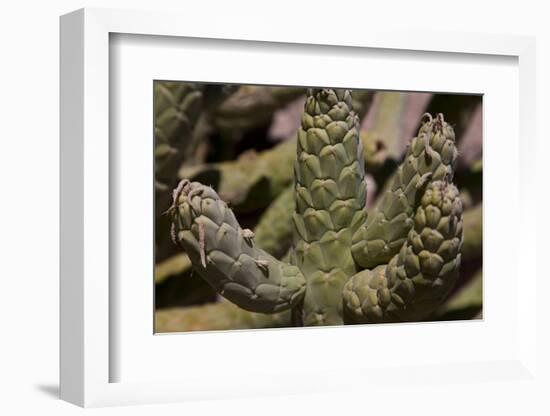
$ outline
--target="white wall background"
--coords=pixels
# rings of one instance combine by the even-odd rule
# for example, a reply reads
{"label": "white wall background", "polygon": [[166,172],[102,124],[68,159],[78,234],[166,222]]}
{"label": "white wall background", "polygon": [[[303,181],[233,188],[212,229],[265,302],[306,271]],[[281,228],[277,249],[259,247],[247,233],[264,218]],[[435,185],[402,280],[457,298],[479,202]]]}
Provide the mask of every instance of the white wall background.
{"label": "white wall background", "polygon": [[[59,76],[58,19],[60,15],[81,7],[105,7],[188,11],[189,19],[206,18],[211,13],[220,13],[230,19],[233,14],[248,14],[251,19],[280,20],[282,30],[290,24],[320,24],[331,30],[345,30],[345,24],[368,25],[371,20],[387,19],[411,27],[429,27],[440,30],[537,35],[538,119],[539,145],[538,178],[547,177],[545,152],[550,152],[545,127],[550,110],[550,32],[547,28],[549,15],[542,1],[482,2],[478,0],[430,1],[289,1],[253,2],[236,1],[102,0],[75,1],[61,0],[42,1],[21,0],[3,3],[0,13],[0,170],[1,195],[0,204],[0,319],[2,331],[0,346],[0,413],[7,415],[30,414],[78,414],[82,410],[57,400],[58,364],[58,99]],[[257,414],[268,415],[368,413],[368,401],[377,399],[365,393],[365,397],[351,397],[343,393],[327,396],[293,397],[201,403],[93,410],[101,415],[146,414],[157,412],[164,414]],[[422,408],[411,409],[407,401],[397,397],[388,402],[388,414],[409,412],[457,414],[548,414],[548,407],[509,393],[514,391],[504,385],[501,400],[485,401],[483,389],[472,390],[472,396],[459,398],[446,409],[434,409],[428,398],[438,391],[426,392],[426,401]],[[539,215],[548,212],[548,185],[541,189]],[[538,244],[539,258],[544,259],[542,234],[549,232],[548,223],[541,223]],[[548,306],[540,305],[540,317],[550,315]],[[546,341],[542,357],[550,350]]]}

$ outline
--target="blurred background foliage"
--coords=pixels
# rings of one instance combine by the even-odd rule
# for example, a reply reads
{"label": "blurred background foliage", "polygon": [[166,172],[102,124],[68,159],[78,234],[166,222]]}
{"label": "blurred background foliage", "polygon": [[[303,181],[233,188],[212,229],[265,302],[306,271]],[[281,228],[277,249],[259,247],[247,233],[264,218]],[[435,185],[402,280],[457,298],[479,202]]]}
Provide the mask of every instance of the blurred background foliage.
{"label": "blurred background foliage", "polygon": [[[292,187],[297,132],[305,99],[305,87],[210,84],[168,81],[155,81],[154,86],[155,150],[155,332],[238,329],[289,326],[289,314],[265,315],[247,312],[220,298],[192,269],[188,258],[170,239],[170,219],[165,213],[171,202],[171,191],[183,177],[196,180],[213,187],[235,212],[242,226],[254,230],[256,243],[276,257],[281,258],[287,253],[292,240],[291,215],[294,205]],[[465,240],[459,282],[448,298],[429,320],[475,319],[482,316],[482,99],[479,95],[353,90],[354,109],[359,116],[368,183],[368,209],[373,207],[419,127],[423,113],[442,113],[455,130],[459,153],[455,182],[460,190],[464,205]]]}

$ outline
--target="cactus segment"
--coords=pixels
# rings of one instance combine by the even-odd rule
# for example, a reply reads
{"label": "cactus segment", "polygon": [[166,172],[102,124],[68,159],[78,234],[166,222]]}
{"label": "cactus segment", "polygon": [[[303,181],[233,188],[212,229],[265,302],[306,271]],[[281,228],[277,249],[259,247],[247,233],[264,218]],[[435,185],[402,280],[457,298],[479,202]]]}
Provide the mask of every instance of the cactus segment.
{"label": "cactus segment", "polygon": [[374,211],[369,217],[364,225],[353,236],[352,254],[355,260],[361,267],[371,269],[379,265],[385,264],[399,251],[406,239],[409,231],[413,225],[413,214],[417,199],[429,182],[447,179],[451,180],[453,176],[458,153],[456,148],[454,132],[451,126],[445,122],[441,113],[434,118],[427,114],[427,119],[420,128],[417,136],[411,141],[403,161],[397,170],[390,188],[386,192]]}
{"label": "cactus segment", "polygon": [[461,260],[461,251],[463,240],[462,204],[456,187],[445,180],[432,182],[428,185],[414,214],[414,224],[399,252],[390,261],[388,265],[381,265],[371,270],[365,270],[352,277],[344,287],[343,295],[346,323],[374,323],[408,321],[416,321],[426,318],[448,294],[456,280]]}
{"label": "cactus segment", "polygon": [[341,291],[348,278],[356,272],[356,267],[350,252],[351,238],[354,232],[364,221],[366,216],[365,205],[366,189],[364,179],[363,150],[359,140],[358,119],[352,109],[352,98],[349,90],[309,89],[307,96],[301,127],[298,132],[297,159],[295,166],[295,212],[293,216],[294,228],[294,260],[306,278],[307,286],[302,315],[304,325],[326,325],[343,323]]}
{"label": "cactus segment", "polygon": [[247,311],[267,313],[279,312],[294,306],[302,300],[305,289],[305,279],[297,267],[277,260],[266,252],[256,247],[253,234],[250,230],[242,230],[233,213],[219,197],[213,189],[196,182],[182,180],[173,193],[173,204],[170,210],[173,221],[173,235],[177,243],[181,244],[187,253],[196,271],[220,294]]}

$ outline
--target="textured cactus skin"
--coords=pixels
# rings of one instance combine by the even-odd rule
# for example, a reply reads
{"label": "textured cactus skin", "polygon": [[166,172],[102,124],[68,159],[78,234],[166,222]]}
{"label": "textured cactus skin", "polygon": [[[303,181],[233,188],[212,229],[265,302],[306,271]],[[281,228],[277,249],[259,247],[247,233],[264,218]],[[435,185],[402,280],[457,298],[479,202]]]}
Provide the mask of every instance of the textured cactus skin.
{"label": "textured cactus skin", "polygon": [[[309,89],[297,139],[293,189],[295,210],[292,216],[293,242],[288,263],[278,260],[259,248],[251,231],[241,229],[233,213],[212,188],[183,179],[173,193],[173,237],[187,252],[195,269],[215,290],[240,307],[251,312],[278,313],[292,308],[293,324],[306,326],[418,320],[427,317],[445,297],[454,283],[460,263],[460,252],[462,245],[462,207],[456,187],[451,183],[457,156],[453,131],[440,114],[434,118],[429,115],[410,144],[405,157],[381,203],[368,219],[365,204],[367,192],[365,178],[363,149],[359,136],[358,119],[352,109],[352,99],[350,90]],[[291,204],[286,200],[281,207]]]}
{"label": "textured cactus skin", "polygon": [[304,295],[305,287],[305,279],[297,267],[279,261],[263,250],[256,247],[249,230],[243,230],[239,225],[233,213],[219,197],[214,190],[199,183],[183,180],[174,191],[174,205],[172,210],[176,212],[173,233],[173,238],[182,244],[195,268],[202,277],[217,291],[229,300],[250,311],[268,313],[281,311],[296,305]]}
{"label": "textured cactus skin", "polygon": [[433,120],[430,115],[428,121],[422,125],[417,136],[411,142],[402,163],[398,168],[391,185],[380,202],[363,227],[358,230],[353,237],[353,245],[352,250],[354,258],[358,264],[364,268],[372,268],[378,265],[387,263],[401,248],[413,223],[412,215],[414,211],[414,207],[419,194],[429,181],[441,180],[445,178],[452,179],[458,153],[455,144],[455,139],[452,127],[443,121],[443,116],[439,115]]}
{"label": "textured cactus skin", "polygon": [[434,310],[446,296],[456,281],[460,265],[463,236],[462,205],[457,188],[445,181],[436,181],[429,184],[414,215],[414,225],[408,234],[407,240],[398,253],[390,261],[388,265],[379,266],[371,270],[365,270],[352,277],[346,284],[343,294],[347,320],[358,323],[395,322],[420,320]]}
{"label": "textured cactus skin", "polygon": [[303,309],[303,325],[322,325],[342,323],[342,310],[341,291],[347,279],[357,271],[349,249],[353,232],[365,222],[366,214],[365,206],[366,192],[364,178],[363,149],[359,140],[358,119],[352,109],[352,94],[346,90],[315,89],[309,91],[302,119],[302,126],[298,133],[297,158],[295,166],[295,181],[296,209],[293,216],[294,228],[294,260],[307,278],[307,287]]}

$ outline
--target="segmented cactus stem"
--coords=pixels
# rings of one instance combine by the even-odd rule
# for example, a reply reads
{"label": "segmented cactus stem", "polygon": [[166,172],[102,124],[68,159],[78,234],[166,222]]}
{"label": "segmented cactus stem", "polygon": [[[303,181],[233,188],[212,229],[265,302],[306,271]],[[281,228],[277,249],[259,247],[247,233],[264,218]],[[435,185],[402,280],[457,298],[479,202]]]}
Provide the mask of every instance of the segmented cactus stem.
{"label": "segmented cactus stem", "polygon": [[298,132],[297,158],[295,166],[295,190],[296,210],[293,216],[294,226],[295,262],[306,278],[307,288],[304,302],[303,321],[305,325],[343,324],[341,291],[349,276],[356,272],[356,266],[349,250],[353,233],[364,222],[366,215],[365,207],[366,193],[363,151],[358,132],[358,119],[352,109],[352,98],[349,90],[309,89],[301,126]]}
{"label": "segmented cactus stem", "polygon": [[182,180],[174,191],[171,212],[173,219],[175,237],[188,254],[197,272],[219,293],[245,310],[266,313],[278,312],[293,307],[302,299],[305,289],[305,279],[297,267],[279,261],[255,245],[252,232],[241,228],[232,212],[213,189],[196,182]]}
{"label": "segmented cactus stem", "polygon": [[463,238],[462,204],[456,187],[445,180],[430,182],[414,214],[414,225],[400,251],[390,261],[388,265],[379,266],[372,270],[365,270],[353,276],[344,288],[343,295],[346,312],[346,319],[351,323],[370,323],[412,321],[420,320],[428,316],[446,296],[455,283],[461,260],[461,251]]}
{"label": "segmented cactus stem", "polygon": [[412,216],[419,196],[430,181],[436,181],[445,179],[452,180],[458,153],[456,148],[454,132],[451,126],[444,121],[443,114],[438,114],[434,119],[428,112],[423,116],[428,119],[422,124],[417,135],[410,144],[404,159],[394,176],[392,185],[386,192],[374,212],[370,214],[365,224],[353,236],[352,254],[355,260],[361,267],[371,269],[379,265],[386,264],[402,247],[413,224]]}

